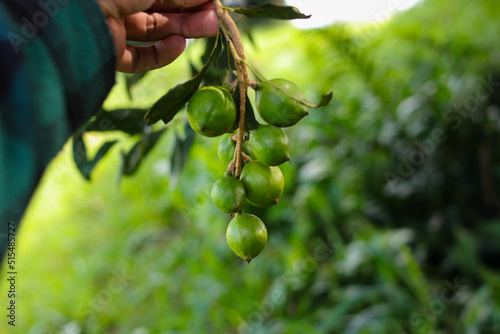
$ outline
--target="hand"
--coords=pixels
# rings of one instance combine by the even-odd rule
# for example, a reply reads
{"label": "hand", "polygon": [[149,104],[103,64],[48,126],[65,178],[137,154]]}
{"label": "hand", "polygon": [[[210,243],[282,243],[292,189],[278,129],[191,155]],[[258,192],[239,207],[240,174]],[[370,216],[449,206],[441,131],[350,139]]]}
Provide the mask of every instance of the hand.
{"label": "hand", "polygon": [[[218,30],[218,20],[211,1],[203,0],[165,0],[161,1],[147,0],[97,0],[106,18],[112,34],[114,38],[117,57],[117,70],[122,72],[133,73],[146,71],[162,67],[171,63],[184,51],[186,44],[186,38],[197,38],[215,36]],[[144,42],[158,42],[152,45],[142,46],[135,46],[126,44],[126,40]]]}

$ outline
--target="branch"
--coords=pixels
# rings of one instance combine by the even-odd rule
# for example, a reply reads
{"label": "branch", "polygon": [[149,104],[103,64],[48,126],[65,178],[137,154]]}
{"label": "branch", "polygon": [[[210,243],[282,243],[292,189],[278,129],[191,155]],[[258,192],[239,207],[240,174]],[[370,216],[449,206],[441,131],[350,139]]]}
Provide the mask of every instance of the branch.
{"label": "branch", "polygon": [[239,109],[240,115],[234,159],[236,170],[234,176],[238,179],[240,178],[242,167],[242,146],[244,138],[244,130],[246,106],[246,96],[248,89],[249,82],[247,68],[245,62],[244,50],[239,31],[234,21],[228,13],[223,7],[220,0],[213,0],[215,10],[218,16],[221,29],[224,34],[231,52],[235,61],[238,79],[238,84],[240,96],[240,107]]}

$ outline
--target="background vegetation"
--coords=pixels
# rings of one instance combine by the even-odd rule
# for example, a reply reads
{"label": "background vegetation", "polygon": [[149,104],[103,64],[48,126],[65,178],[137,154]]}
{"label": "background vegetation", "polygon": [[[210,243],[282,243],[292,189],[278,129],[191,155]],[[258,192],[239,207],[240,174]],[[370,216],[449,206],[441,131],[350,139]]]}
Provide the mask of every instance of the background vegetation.
{"label": "background vegetation", "polygon": [[[226,245],[224,235],[229,217],[219,212],[210,200],[210,188],[226,167],[217,159],[217,140],[191,136],[184,113],[180,113],[133,176],[119,178],[120,153],[134,146],[134,138],[121,133],[84,135],[93,153],[104,140],[121,139],[91,174],[91,183],[84,180],[74,166],[69,143],[52,163],[24,219],[19,238],[18,332],[28,333],[500,333],[500,206],[498,192],[500,185],[500,92],[500,3],[496,1],[431,0],[384,23],[364,25],[337,24],[324,29],[299,31],[288,25],[260,26],[253,33],[254,46],[246,57],[267,78],[284,77],[300,85],[311,100],[332,89],[335,102],[312,113],[297,126],[286,130],[292,144],[292,165],[282,165],[286,190],[278,208],[258,209],[249,206],[245,211],[258,213],[268,227],[270,240],[262,254],[249,265],[236,257]],[[204,41],[193,42],[184,58],[165,69],[150,73],[132,88],[129,100],[122,75],[107,102],[106,108],[147,108],[170,87],[189,78],[188,61],[197,64]],[[7,291],[5,282],[1,282],[0,291]],[[8,331],[3,320],[0,330]]]}

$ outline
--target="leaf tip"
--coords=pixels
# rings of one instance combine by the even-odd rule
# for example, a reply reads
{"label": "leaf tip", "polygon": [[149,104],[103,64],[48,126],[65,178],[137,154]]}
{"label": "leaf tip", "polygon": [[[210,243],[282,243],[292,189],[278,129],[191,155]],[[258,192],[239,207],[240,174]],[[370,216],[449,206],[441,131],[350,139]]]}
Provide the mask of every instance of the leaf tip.
{"label": "leaf tip", "polygon": [[296,7],[292,7],[292,10],[296,13],[298,14],[298,19],[308,19],[313,15],[308,15],[304,14]]}

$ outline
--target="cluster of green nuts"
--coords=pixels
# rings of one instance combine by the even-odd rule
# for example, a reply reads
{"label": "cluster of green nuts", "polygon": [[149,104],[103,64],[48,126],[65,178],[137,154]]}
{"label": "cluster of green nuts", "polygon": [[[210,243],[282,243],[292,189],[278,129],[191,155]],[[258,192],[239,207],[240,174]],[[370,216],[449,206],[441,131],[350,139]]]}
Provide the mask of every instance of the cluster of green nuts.
{"label": "cluster of green nuts", "polygon": [[222,212],[230,214],[231,220],[226,231],[226,241],[236,255],[249,262],[263,250],[267,241],[267,230],[262,220],[251,214],[241,213],[246,200],[256,207],[267,207],[277,204],[283,193],[284,185],[284,177],[278,165],[290,160],[290,142],[282,128],[293,126],[308,114],[307,108],[296,100],[303,100],[303,93],[293,82],[283,79],[274,79],[267,82],[260,82],[254,88],[256,92],[255,106],[260,116],[267,124],[259,124],[258,128],[244,134],[244,141],[242,145],[243,166],[240,177],[236,177],[232,167],[236,159],[236,149],[237,133],[232,133],[237,113],[237,107],[232,97],[231,87],[206,86],[198,90],[190,99],[187,110],[188,120],[194,131],[204,136],[211,137],[222,136],[218,146],[218,155],[221,160],[230,166],[223,177],[216,181],[212,188],[211,195],[214,203]]}

